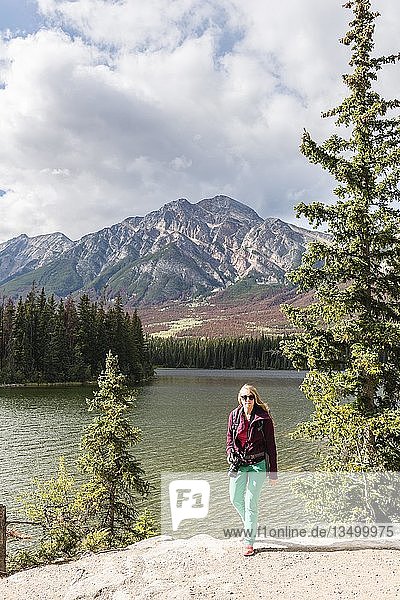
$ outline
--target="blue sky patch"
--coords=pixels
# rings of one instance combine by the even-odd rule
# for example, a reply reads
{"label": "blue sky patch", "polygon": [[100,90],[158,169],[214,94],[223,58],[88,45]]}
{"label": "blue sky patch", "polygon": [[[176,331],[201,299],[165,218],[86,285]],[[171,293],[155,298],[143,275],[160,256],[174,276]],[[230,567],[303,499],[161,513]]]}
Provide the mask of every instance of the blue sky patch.
{"label": "blue sky patch", "polygon": [[0,17],[0,30],[3,31],[9,29],[13,32],[19,32],[23,31],[27,33],[31,33],[37,30],[40,26],[44,24],[43,20],[37,10],[35,0],[1,0]]}

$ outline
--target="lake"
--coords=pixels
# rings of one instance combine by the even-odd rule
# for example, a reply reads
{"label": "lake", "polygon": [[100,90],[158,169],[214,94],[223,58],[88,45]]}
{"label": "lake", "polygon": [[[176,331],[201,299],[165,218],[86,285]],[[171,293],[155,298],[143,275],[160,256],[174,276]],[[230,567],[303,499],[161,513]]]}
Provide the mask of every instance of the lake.
{"label": "lake", "polygon": [[[226,471],[225,440],[228,414],[237,404],[237,392],[244,383],[253,383],[258,389],[262,398],[270,406],[275,425],[280,469],[299,471],[311,469],[315,462],[314,449],[308,442],[291,440],[288,435],[298,422],[307,419],[312,408],[298,388],[304,374],[293,371],[228,371],[181,369],[158,369],[154,380],[138,390],[136,407],[132,414],[133,422],[143,430],[142,442],[135,448],[135,454],[139,457],[154,490],[149,502],[151,509],[158,501],[161,471],[185,472]],[[32,477],[49,478],[55,474],[59,455],[63,455],[70,470],[75,473],[75,462],[83,429],[93,419],[93,414],[88,412],[84,398],[92,396],[92,387],[73,387],[69,388],[1,388],[0,394],[1,443],[0,448],[1,473],[0,484],[0,502],[7,505],[10,516],[15,516],[16,496],[27,488]]]}

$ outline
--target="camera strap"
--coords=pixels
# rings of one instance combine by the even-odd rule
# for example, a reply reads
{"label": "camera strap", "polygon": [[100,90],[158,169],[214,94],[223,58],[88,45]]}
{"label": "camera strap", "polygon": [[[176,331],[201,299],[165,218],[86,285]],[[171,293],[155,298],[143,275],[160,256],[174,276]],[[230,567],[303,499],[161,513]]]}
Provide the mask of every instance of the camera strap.
{"label": "camera strap", "polygon": [[232,435],[234,442],[236,439],[236,435],[239,425],[241,416],[241,412],[243,409],[242,407],[238,407],[238,410],[237,408],[236,413],[232,423]]}

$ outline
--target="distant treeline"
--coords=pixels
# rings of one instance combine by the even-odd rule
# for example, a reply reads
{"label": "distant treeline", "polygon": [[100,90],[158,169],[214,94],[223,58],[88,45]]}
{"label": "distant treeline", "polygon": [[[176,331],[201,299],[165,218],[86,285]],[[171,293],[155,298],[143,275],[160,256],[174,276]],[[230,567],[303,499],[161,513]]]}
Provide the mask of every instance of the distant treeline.
{"label": "distant treeline", "polygon": [[0,300],[0,383],[91,381],[97,378],[104,367],[106,354],[109,350],[118,357],[121,370],[131,382],[141,381],[153,373],[145,343],[141,321],[135,311],[131,316],[123,309],[121,299],[117,297],[113,304],[107,307],[103,303],[92,302],[86,293],[75,302],[71,297],[57,302],[53,296],[47,297],[43,288],[40,293],[33,287],[25,299],[21,298],[15,303],[10,299]]}
{"label": "distant treeline", "polygon": [[162,338],[154,336],[148,340],[148,348],[153,364],[160,367],[166,367],[177,368],[181,367],[219,369],[292,369],[291,362],[282,355],[279,346],[282,336],[269,336],[263,335],[259,337],[227,338]]}

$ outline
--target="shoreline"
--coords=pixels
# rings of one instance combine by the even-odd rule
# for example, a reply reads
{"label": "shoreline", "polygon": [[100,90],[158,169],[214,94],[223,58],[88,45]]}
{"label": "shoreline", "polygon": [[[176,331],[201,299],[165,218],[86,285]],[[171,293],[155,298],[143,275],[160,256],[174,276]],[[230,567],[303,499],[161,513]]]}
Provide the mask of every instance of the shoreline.
{"label": "shoreline", "polygon": [[77,387],[82,387],[95,385],[97,383],[94,381],[90,381],[86,382],[41,382],[13,383],[0,383],[0,389],[3,388],[7,389],[8,388],[54,388]]}

